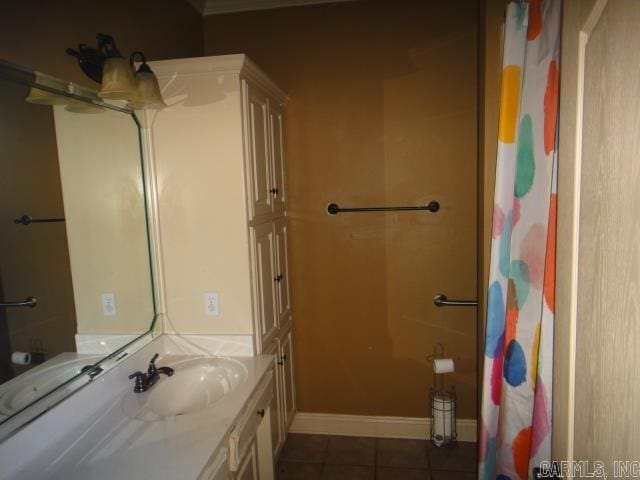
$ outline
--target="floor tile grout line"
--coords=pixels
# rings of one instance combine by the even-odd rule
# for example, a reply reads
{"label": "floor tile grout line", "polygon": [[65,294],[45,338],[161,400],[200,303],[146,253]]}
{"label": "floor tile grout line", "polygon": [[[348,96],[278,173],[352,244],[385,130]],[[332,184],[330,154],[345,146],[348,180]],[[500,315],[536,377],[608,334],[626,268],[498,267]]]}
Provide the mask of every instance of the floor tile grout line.
{"label": "floor tile grout line", "polygon": [[342,463],[322,462],[325,464],[331,466],[340,466],[361,467],[375,467],[377,466],[373,464],[359,463],[350,463],[340,462]]}
{"label": "floor tile grout line", "polygon": [[[290,461],[280,460],[276,463],[279,464],[312,465],[318,465],[321,469],[320,473],[321,475],[325,473],[323,466],[334,467],[350,467],[372,469],[374,470],[374,478],[378,477],[376,472],[380,469],[388,469],[396,471],[415,471],[426,472],[431,476],[432,473],[426,468],[416,467],[398,466],[378,465],[380,466],[356,464],[333,464],[314,462]],[[438,469],[437,471],[447,473],[455,472],[456,473],[474,473],[469,471],[453,470],[448,469],[442,470]]]}
{"label": "floor tile grout line", "polygon": [[433,480],[433,472],[432,468],[430,450],[430,446],[429,444],[431,440],[429,439],[428,438],[426,446],[425,444],[426,452],[427,468],[429,480]]}
{"label": "floor tile grout line", "polygon": [[[316,450],[316,456],[317,460],[315,462],[310,459],[286,459],[279,455],[278,461],[306,464],[316,464],[318,469],[317,472],[324,476],[330,472],[329,467],[336,466],[356,467],[365,468],[370,471],[372,467],[374,471],[372,477],[377,480],[381,474],[377,471],[382,468],[386,468],[408,470],[417,470],[422,471],[426,474],[426,478],[433,480],[434,472],[468,472],[472,473],[474,471],[461,465],[451,465],[449,469],[442,465],[433,463],[434,457],[430,454],[435,451],[431,447],[428,440],[421,446],[426,457],[426,461],[424,465],[386,465],[382,465],[379,457],[382,450],[382,441],[385,439],[378,437],[373,437],[368,451],[373,453],[372,463],[368,464],[364,464],[359,457],[352,458],[353,463],[329,462],[330,453],[334,447],[340,450],[341,442],[335,443],[334,439],[341,436],[327,435],[327,439],[321,443],[321,451]],[[435,456],[440,460],[441,453],[445,454],[444,450]],[[464,462],[468,459],[459,458],[460,461]],[[318,452],[322,458],[317,458]],[[362,439],[368,437],[355,437]],[[300,435],[301,438],[306,435]]]}
{"label": "floor tile grout line", "polygon": [[379,439],[374,437],[374,480],[377,480],[378,474],[378,445]]}
{"label": "floor tile grout line", "polygon": [[329,450],[329,446],[331,442],[333,436],[329,435],[327,439],[327,441],[324,450],[322,462],[320,470],[320,480],[323,478],[325,470]]}

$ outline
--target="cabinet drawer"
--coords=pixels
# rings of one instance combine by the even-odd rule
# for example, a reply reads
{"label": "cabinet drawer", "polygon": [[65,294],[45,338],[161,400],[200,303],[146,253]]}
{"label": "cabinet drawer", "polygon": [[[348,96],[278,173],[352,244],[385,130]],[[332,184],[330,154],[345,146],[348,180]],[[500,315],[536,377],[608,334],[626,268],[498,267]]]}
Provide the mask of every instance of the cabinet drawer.
{"label": "cabinet drawer", "polygon": [[225,448],[209,462],[198,477],[198,480],[227,480],[230,478],[230,474],[227,463],[227,449]]}
{"label": "cabinet drawer", "polygon": [[263,418],[267,413],[274,394],[273,381],[273,376],[272,372],[268,372],[253,396],[248,402],[246,408],[239,418],[229,437],[229,469],[234,472],[238,470],[240,461],[244,456],[252,441],[258,427]]}

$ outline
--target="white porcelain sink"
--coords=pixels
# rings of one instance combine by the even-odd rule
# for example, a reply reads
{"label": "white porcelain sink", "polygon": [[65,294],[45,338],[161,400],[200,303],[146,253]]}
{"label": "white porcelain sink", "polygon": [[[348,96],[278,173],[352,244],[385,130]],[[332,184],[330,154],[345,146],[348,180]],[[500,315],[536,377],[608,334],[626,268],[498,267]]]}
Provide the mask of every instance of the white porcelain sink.
{"label": "white porcelain sink", "polygon": [[174,374],[170,377],[162,375],[155,385],[147,392],[141,393],[128,392],[123,398],[122,405],[124,412],[131,418],[147,421],[155,421],[170,417],[198,412],[213,405],[223,398],[247,378],[247,372],[245,366],[233,359],[222,357],[192,357],[187,359],[167,363],[160,360],[156,361],[159,366],[168,366],[174,369]]}
{"label": "white porcelain sink", "polygon": [[10,416],[16,413],[81,372],[82,368],[92,365],[102,358],[101,356],[89,355],[79,357],[75,354],[71,354],[74,358],[66,360],[64,359],[67,354],[61,354],[59,359],[55,357],[44,364],[26,372],[0,386],[0,419],[4,416]]}

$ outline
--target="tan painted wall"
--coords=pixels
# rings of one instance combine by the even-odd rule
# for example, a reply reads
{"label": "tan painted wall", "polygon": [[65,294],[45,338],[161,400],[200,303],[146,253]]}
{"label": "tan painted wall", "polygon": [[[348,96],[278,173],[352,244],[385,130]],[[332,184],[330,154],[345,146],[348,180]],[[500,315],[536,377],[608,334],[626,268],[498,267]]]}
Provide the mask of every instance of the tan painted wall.
{"label": "tan painted wall", "polygon": [[22,0],[13,2],[2,2],[0,9],[0,58],[67,80],[91,86],[97,86],[81,72],[75,59],[66,54],[65,50],[70,47],[77,49],[79,43],[94,45],[97,32],[113,35],[122,53],[128,54],[135,50],[142,50],[149,59],[160,59],[198,56],[202,54],[202,17],[184,0],[115,0],[107,3],[81,0],[48,1],[36,0]]}
{"label": "tan painted wall", "polygon": [[[472,1],[464,7],[445,1],[371,1],[293,8],[207,17],[205,21],[205,54],[246,53],[290,95],[286,113],[286,151],[288,166],[291,272],[295,337],[298,410],[312,412],[413,416],[427,416],[426,401],[432,378],[426,358],[437,342],[444,342],[450,354],[458,359],[458,372],[450,377],[459,393],[460,418],[476,417],[476,314],[474,309],[436,309],[431,298],[441,290],[452,297],[476,298],[477,11]],[[418,213],[360,214],[329,217],[324,210],[331,200],[344,205],[419,204],[435,198],[442,203],[442,211],[436,215]]]}

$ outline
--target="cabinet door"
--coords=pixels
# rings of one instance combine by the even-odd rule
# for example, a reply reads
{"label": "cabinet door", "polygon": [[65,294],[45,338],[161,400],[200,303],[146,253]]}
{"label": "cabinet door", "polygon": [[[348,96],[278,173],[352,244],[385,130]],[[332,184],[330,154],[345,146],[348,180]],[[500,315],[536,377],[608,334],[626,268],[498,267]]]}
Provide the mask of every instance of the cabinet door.
{"label": "cabinet door", "polygon": [[250,219],[271,214],[273,206],[272,180],[271,175],[269,146],[268,99],[263,91],[244,81],[245,90],[246,142],[247,146],[248,184]]}
{"label": "cabinet door", "polygon": [[276,290],[277,300],[278,320],[280,326],[284,325],[288,320],[290,312],[289,274],[288,270],[287,247],[287,223],[286,218],[280,218],[274,222],[274,227],[276,250]]}
{"label": "cabinet door", "polygon": [[274,286],[276,282],[275,266],[275,244],[273,231],[271,222],[251,228],[254,266],[255,312],[257,332],[261,348],[272,342],[278,330],[278,319],[276,309],[276,290]]}
{"label": "cabinet door", "polygon": [[281,364],[282,382],[283,412],[284,429],[287,430],[293,418],[295,411],[295,388],[293,362],[292,333],[290,330],[283,338],[280,349],[281,353],[280,360]]}
{"label": "cabinet door", "polygon": [[281,391],[282,387],[281,370],[279,366],[276,362],[280,359],[279,339],[276,338],[272,344],[267,349],[263,349],[263,354],[271,355],[275,356],[274,364],[275,384],[275,394],[270,407],[271,441],[274,461],[276,459],[284,441],[283,420],[282,416],[283,410],[281,406],[282,400],[282,395]]}
{"label": "cabinet door", "polygon": [[280,105],[277,101],[269,100],[269,126],[270,134],[272,178],[273,182],[272,188],[273,200],[273,209],[276,214],[281,214],[285,212],[286,206],[286,186],[283,137],[283,113]]}
{"label": "cabinet door", "polygon": [[244,457],[241,461],[236,476],[235,475],[236,480],[259,480],[258,469],[257,446],[255,436]]}
{"label": "cabinet door", "polygon": [[198,480],[229,480],[231,477],[228,466],[227,459],[227,453],[225,449],[211,462],[205,468],[198,477]]}

